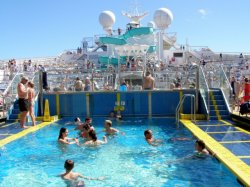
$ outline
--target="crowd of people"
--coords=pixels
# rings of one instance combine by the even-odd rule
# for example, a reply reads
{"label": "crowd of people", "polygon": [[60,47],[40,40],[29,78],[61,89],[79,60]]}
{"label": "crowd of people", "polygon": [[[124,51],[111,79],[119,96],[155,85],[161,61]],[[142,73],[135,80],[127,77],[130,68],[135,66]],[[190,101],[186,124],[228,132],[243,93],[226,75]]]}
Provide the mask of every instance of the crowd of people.
{"label": "crowd of people", "polygon": [[[112,120],[104,120],[104,128],[101,132],[96,132],[95,128],[92,123],[92,118],[87,117],[83,123],[80,118],[78,117],[74,119],[74,122],[69,122],[64,125],[72,124],[76,124],[74,130],[78,131],[76,134],[76,138],[68,137],[68,129],[64,127],[61,128],[59,134],[58,139],[58,143],[66,145],[75,144],[78,146],[86,146],[97,147],[104,144],[107,144],[108,140],[108,136],[114,137],[118,135],[125,135],[125,133],[120,133],[120,131],[112,126]],[[93,178],[84,176],[76,172],[76,173],[72,171],[74,167],[74,160],[66,160],[64,164],[65,172],[66,173],[60,174],[61,178],[64,179],[67,184],[69,183],[80,184],[84,184],[84,181],[80,178],[84,179],[95,180],[103,180],[106,178],[104,177]],[[206,148],[204,141],[200,140],[195,140],[195,150],[193,156],[201,158],[206,158],[206,156],[214,156],[214,154]],[[151,146],[160,146],[164,144],[164,140],[160,139],[154,138],[152,130],[148,129],[144,131],[145,142]],[[189,141],[193,139],[186,137],[175,137],[167,142],[180,141]],[[104,137],[100,141],[97,136],[97,135],[102,132],[106,133]],[[109,115],[113,118],[116,116],[111,114]]]}

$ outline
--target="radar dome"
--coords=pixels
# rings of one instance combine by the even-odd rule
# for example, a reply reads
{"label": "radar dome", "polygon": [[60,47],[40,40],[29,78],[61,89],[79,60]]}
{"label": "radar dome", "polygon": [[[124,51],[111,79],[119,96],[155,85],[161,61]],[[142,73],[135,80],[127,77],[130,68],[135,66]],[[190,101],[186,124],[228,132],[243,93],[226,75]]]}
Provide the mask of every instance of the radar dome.
{"label": "radar dome", "polygon": [[155,23],[153,21],[149,21],[151,22],[148,22],[147,26],[152,28],[156,28]]}
{"label": "radar dome", "polygon": [[99,20],[100,24],[104,27],[102,28],[107,31],[112,29],[112,27],[115,22],[115,16],[113,12],[109,11],[103,11],[99,16]]}
{"label": "radar dome", "polygon": [[154,21],[157,27],[162,30],[166,29],[171,23],[173,19],[173,15],[171,11],[169,9],[165,8],[161,8],[157,10],[156,10],[154,14]]}

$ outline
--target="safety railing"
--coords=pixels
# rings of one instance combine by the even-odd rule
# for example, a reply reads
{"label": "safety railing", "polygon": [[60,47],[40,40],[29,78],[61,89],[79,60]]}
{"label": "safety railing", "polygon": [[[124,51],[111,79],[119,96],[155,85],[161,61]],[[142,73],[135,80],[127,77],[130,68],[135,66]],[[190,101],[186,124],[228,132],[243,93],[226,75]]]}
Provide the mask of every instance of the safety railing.
{"label": "safety railing", "polygon": [[204,102],[206,111],[207,111],[208,118],[209,120],[210,110],[210,101],[209,94],[210,90],[207,82],[203,68],[200,65],[199,68],[199,88],[201,96]]}
{"label": "safety railing", "polygon": [[195,110],[196,112],[195,99],[195,95],[191,94],[184,94],[181,99],[178,105],[177,104],[176,113],[176,123],[179,128],[180,114],[180,110],[183,105],[184,102],[187,97],[190,97],[191,99],[191,121],[192,119],[195,123],[196,121],[196,114]]}
{"label": "safety railing", "polygon": [[229,111],[230,112],[231,112],[231,108],[230,105],[231,105],[230,101],[230,97],[232,94],[232,88],[230,84],[230,82],[227,77],[225,72],[222,66],[221,65],[219,66],[220,70],[220,88],[225,99],[226,104]]}

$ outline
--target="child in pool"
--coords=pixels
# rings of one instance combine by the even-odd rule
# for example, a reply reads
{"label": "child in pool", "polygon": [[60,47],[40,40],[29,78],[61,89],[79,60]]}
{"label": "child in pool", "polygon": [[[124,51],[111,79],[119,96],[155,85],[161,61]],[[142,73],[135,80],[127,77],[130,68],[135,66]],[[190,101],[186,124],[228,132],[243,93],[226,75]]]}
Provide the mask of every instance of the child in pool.
{"label": "child in pool", "polygon": [[111,135],[115,134],[119,132],[120,131],[112,127],[112,121],[110,120],[105,120],[104,126],[105,130],[104,128],[103,132],[106,132],[107,135]]}
{"label": "child in pool", "polygon": [[72,186],[83,187],[85,185],[84,181],[80,181],[77,179],[82,178],[90,180],[104,180],[104,177],[94,178],[84,176],[79,173],[74,172],[72,171],[74,167],[74,163],[73,161],[68,159],[68,160],[65,161],[64,167],[66,171],[64,171],[66,172],[60,175],[62,179],[64,179],[68,186]]}
{"label": "child in pool", "polygon": [[162,143],[162,140],[158,140],[153,138],[153,134],[151,130],[145,130],[144,133],[145,139],[147,142],[149,144],[153,146],[157,146]]}
{"label": "child in pool", "polygon": [[206,148],[205,144],[203,140],[197,140],[195,143],[196,156],[197,155],[204,155],[202,156],[206,155],[209,155],[210,154],[208,150]]}

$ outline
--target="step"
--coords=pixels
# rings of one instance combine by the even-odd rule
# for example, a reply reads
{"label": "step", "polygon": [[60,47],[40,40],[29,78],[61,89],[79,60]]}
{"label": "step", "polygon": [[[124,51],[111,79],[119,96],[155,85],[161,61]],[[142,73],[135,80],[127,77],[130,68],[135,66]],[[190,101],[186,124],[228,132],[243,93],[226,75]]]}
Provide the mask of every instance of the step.
{"label": "step", "polygon": [[18,103],[14,103],[13,108],[15,109],[19,109],[19,104]]}
{"label": "step", "polygon": [[18,114],[10,114],[9,119],[18,119]]}
{"label": "step", "polygon": [[[224,115],[229,115],[229,112],[226,110],[218,110],[220,116],[221,114],[221,116]],[[210,114],[211,116],[215,116],[216,114],[216,110],[210,110]]]}
{"label": "step", "polygon": [[[230,119],[230,116],[228,115],[221,115],[221,119]],[[211,116],[210,114],[210,120],[219,120],[217,116]]]}
{"label": "step", "polygon": [[[217,105],[217,109],[220,110],[227,110],[227,106],[225,105]],[[215,109],[214,105],[210,105],[210,109],[212,110],[216,110]]]}
{"label": "step", "polygon": [[210,118],[208,119],[213,120],[218,120],[218,117],[216,116],[210,116]]}
{"label": "step", "polygon": [[219,90],[215,90],[217,91],[212,91],[212,93],[214,96],[217,95],[222,95],[222,92]]}
{"label": "step", "polygon": [[19,114],[20,112],[20,110],[18,109],[13,109],[12,112],[12,114]]}
{"label": "step", "polygon": [[[217,100],[223,100],[223,96],[221,95],[214,95],[214,99]],[[211,96],[210,99],[212,100]]]}
{"label": "step", "polygon": [[219,114],[222,116],[226,115],[230,115],[229,114],[228,110],[219,110]]}
{"label": "step", "polygon": [[[223,100],[216,100],[216,104],[217,106],[220,105],[225,105],[225,101]],[[213,103],[213,100],[210,100],[210,104],[212,107]]]}

